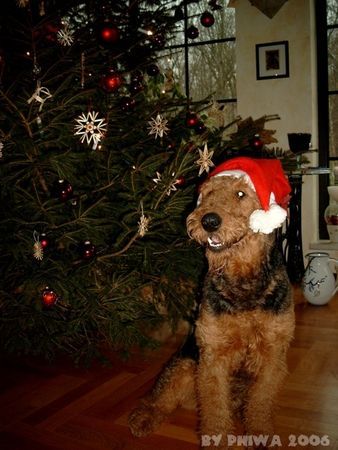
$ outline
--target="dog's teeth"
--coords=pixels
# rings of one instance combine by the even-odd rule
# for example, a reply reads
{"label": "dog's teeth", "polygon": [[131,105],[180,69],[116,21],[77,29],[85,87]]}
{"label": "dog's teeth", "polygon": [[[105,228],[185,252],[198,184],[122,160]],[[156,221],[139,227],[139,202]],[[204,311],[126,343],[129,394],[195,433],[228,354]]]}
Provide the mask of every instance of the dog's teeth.
{"label": "dog's teeth", "polygon": [[208,244],[212,247],[217,248],[222,247],[223,244],[220,242],[214,242],[212,238],[208,237]]}

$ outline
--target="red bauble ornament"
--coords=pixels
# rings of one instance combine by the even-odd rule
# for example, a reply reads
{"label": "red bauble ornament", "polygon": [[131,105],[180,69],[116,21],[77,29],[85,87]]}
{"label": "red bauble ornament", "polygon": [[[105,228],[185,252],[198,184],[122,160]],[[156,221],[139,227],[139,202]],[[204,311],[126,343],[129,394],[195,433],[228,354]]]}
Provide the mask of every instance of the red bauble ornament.
{"label": "red bauble ornament", "polygon": [[187,37],[191,39],[195,39],[199,36],[199,32],[198,28],[193,25],[191,25],[188,29],[187,27],[186,33]]}
{"label": "red bauble ornament", "polygon": [[154,76],[158,75],[160,71],[159,67],[155,64],[150,64],[147,68],[146,70],[148,75],[150,76]]}
{"label": "red bauble ornament", "polygon": [[210,27],[214,24],[215,20],[214,16],[208,11],[205,11],[201,16],[200,20],[201,24],[205,27]]}
{"label": "red bauble ornament", "polygon": [[45,249],[49,246],[49,241],[45,233],[41,233],[40,236],[40,243],[42,248]]}
{"label": "red bauble ornament", "polygon": [[95,245],[92,244],[91,241],[87,240],[83,242],[80,247],[80,251],[82,258],[87,260],[92,258],[94,257],[96,253],[96,249]]}
{"label": "red bauble ornament", "polygon": [[175,144],[174,142],[170,142],[169,144],[168,142],[167,149],[169,151],[174,150],[175,148]]}
{"label": "red bauble ornament", "polygon": [[196,124],[194,128],[196,133],[199,134],[201,134],[205,132],[206,131],[206,127],[202,121],[198,121],[198,123]]}
{"label": "red bauble ornament", "polygon": [[71,201],[71,205],[72,207],[76,207],[78,206],[80,201],[80,196],[78,195],[76,195],[72,197]]}
{"label": "red bauble ornament", "polygon": [[109,45],[115,44],[119,41],[120,37],[120,32],[117,26],[113,24],[106,22],[99,27],[98,34],[99,39],[102,44]]}
{"label": "red bauble ornament", "polygon": [[134,110],[136,103],[135,99],[131,97],[123,97],[120,101],[120,107],[122,111],[127,112]]}
{"label": "red bauble ornament", "polygon": [[165,39],[164,35],[160,33],[156,33],[158,34],[154,34],[151,38],[151,41],[156,48],[160,49],[164,47],[166,42]]}
{"label": "red bauble ornament", "polygon": [[198,123],[199,121],[198,117],[195,113],[189,112],[188,112],[186,116],[186,125],[190,128],[195,127]]}
{"label": "red bauble ornament", "polygon": [[60,179],[54,185],[54,195],[59,198],[60,201],[64,202],[68,200],[72,197],[73,192],[73,188],[71,184],[66,180]]}
{"label": "red bauble ornament", "polygon": [[129,90],[132,95],[135,95],[140,92],[143,91],[144,87],[142,83],[140,82],[132,82],[129,86]]}
{"label": "red bauble ornament", "polygon": [[140,70],[136,70],[132,72],[131,75],[130,79],[131,83],[142,83],[144,78],[143,74]]}
{"label": "red bauble ornament", "polygon": [[54,306],[58,299],[58,295],[52,290],[47,286],[43,291],[42,294],[42,301],[44,305],[44,306],[49,307]]}
{"label": "red bauble ornament", "polygon": [[259,135],[257,134],[253,136],[254,137],[250,139],[249,142],[250,147],[254,150],[261,150],[264,144],[262,140],[261,140]]}
{"label": "red bauble ornament", "polygon": [[185,178],[182,175],[180,178],[179,176],[176,180],[175,184],[178,186],[184,186],[186,182]]}
{"label": "red bauble ornament", "polygon": [[114,92],[118,90],[122,83],[122,79],[121,75],[120,75],[113,70],[111,70],[106,74],[101,77],[100,84],[103,89],[107,92]]}

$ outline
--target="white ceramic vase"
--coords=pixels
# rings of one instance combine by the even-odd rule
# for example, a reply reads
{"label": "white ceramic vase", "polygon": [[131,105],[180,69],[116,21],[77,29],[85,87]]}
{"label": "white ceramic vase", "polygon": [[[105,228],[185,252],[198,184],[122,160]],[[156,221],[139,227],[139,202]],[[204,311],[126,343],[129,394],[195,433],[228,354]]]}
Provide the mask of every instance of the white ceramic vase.
{"label": "white ceramic vase", "polygon": [[306,255],[308,259],[308,264],[306,268],[303,280],[303,293],[308,302],[314,305],[324,305],[328,303],[336,292],[337,290],[335,278],[329,264],[330,261],[336,263],[338,262],[334,259],[330,258],[328,253],[318,252],[313,252]]}

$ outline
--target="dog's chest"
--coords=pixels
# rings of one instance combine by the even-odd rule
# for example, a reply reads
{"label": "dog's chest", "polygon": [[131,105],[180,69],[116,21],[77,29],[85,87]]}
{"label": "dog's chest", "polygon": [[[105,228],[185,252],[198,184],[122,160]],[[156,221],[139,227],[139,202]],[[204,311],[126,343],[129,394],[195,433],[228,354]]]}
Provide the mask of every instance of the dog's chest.
{"label": "dog's chest", "polygon": [[290,293],[290,284],[283,266],[277,265],[273,270],[262,264],[255,276],[247,277],[240,277],[232,276],[222,273],[218,275],[212,274],[208,274],[205,280],[203,292],[203,302],[215,315],[232,314],[237,314],[243,312],[250,312],[257,309],[279,313],[286,311],[289,307],[291,298]]}
{"label": "dog's chest", "polygon": [[196,336],[198,345],[202,353],[213,355],[213,357],[219,358],[231,356],[235,366],[246,361],[250,364],[251,360],[258,361],[258,354],[263,358],[269,355],[278,344],[278,348],[282,349],[288,346],[293,334],[294,323],[293,310],[291,309],[286,313],[279,315],[275,315],[266,311],[258,310],[231,315],[225,314],[215,316],[202,308],[196,327]]}

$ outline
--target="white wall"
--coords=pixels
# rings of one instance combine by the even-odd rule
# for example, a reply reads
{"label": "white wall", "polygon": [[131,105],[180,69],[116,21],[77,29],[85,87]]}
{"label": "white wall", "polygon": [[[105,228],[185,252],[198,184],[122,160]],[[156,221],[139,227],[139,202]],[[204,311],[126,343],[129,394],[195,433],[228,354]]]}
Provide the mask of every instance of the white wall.
{"label": "white wall", "polygon": [[[236,38],[238,114],[244,118],[250,116],[257,118],[263,115],[278,114],[282,120],[267,122],[267,128],[276,130],[275,136],[278,141],[277,146],[288,150],[287,132],[308,132],[312,134],[312,147],[317,149],[317,112],[314,6],[313,0],[288,0],[271,20],[247,0],[235,0],[234,4],[236,11]],[[255,44],[287,40],[289,44],[289,56],[290,76],[287,78],[256,80]],[[309,251],[309,243],[318,239],[317,208],[317,176],[304,176],[302,212],[303,225],[302,229],[304,255]],[[312,165],[317,165],[317,152],[305,155],[310,159]]]}

